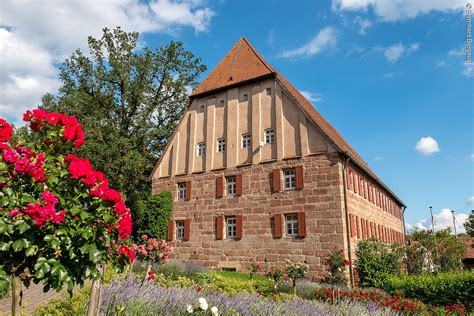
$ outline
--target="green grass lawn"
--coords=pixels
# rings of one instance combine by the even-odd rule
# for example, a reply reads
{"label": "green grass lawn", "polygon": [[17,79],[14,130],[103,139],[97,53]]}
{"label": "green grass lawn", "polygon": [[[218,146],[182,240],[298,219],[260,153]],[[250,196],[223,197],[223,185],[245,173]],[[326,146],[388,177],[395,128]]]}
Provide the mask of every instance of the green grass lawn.
{"label": "green grass lawn", "polygon": [[[238,272],[234,271],[214,271],[210,273],[212,273],[218,276],[220,276],[224,278],[242,280],[242,281],[246,281],[250,280],[250,276],[249,273]],[[261,281],[265,281],[268,280],[264,277],[260,275],[254,275],[253,279],[256,280]]]}

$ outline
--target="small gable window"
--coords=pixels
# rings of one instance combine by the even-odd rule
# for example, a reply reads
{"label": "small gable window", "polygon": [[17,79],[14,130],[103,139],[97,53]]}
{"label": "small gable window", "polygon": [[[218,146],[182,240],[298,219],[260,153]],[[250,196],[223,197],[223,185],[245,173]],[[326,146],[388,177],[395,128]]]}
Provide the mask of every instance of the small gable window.
{"label": "small gable window", "polygon": [[243,103],[244,102],[248,101],[248,94],[243,94],[242,99]]}
{"label": "small gable window", "polygon": [[275,142],[275,130],[273,129],[268,129],[266,130],[265,131],[265,144],[270,144]]}
{"label": "small gable window", "polygon": [[267,96],[271,96],[272,95],[272,91],[271,87],[270,87],[266,89],[266,94]]}
{"label": "small gable window", "polygon": [[205,154],[205,143],[198,143],[197,150],[197,155],[200,156],[204,156]]}
{"label": "small gable window", "polygon": [[251,146],[251,135],[249,134],[242,134],[242,148],[250,148]]}
{"label": "small gable window", "polygon": [[224,138],[222,138],[217,140],[217,152],[225,152],[226,148],[226,142]]}

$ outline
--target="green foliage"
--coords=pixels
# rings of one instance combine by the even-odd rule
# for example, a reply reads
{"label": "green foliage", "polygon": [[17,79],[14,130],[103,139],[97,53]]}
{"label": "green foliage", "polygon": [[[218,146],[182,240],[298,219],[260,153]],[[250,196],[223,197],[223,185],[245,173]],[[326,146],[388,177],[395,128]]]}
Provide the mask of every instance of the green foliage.
{"label": "green foliage", "polygon": [[215,281],[210,284],[209,287],[210,291],[218,291],[223,292],[230,295],[236,295],[242,293],[254,293],[258,292],[263,293],[273,292],[273,288],[271,282],[265,279],[243,280],[237,279],[235,278],[217,277]]}
{"label": "green foliage", "polygon": [[129,207],[134,211],[136,201],[144,198],[142,192],[150,192],[149,177],[157,160],[188,104],[188,89],[194,88],[201,73],[206,69],[201,60],[185,49],[183,43],[174,41],[155,50],[139,46],[139,33],[135,32],[127,33],[118,27],[113,30],[105,28],[101,38],[88,37],[89,54],[77,49],[64,63],[61,68],[60,77],[62,84],[56,97],[49,93],[43,97],[44,108],[48,110],[73,114],[83,123],[88,139],[87,144],[78,151],[80,155],[85,155],[111,179],[111,185],[126,196]]}
{"label": "green foliage", "polygon": [[33,313],[34,316],[68,316],[85,315],[87,311],[91,289],[90,287],[85,287],[77,291],[76,290],[72,296],[64,295],[60,298],[54,299],[50,301],[46,304],[38,306]]}
{"label": "green foliage", "polygon": [[345,274],[344,273],[345,260],[343,256],[342,255],[341,251],[333,251],[330,256],[330,268],[331,270],[329,276],[327,277],[327,281],[329,284],[338,285],[346,285],[347,283],[347,278]]}
{"label": "green foliage", "polygon": [[467,220],[467,221],[464,222],[464,226],[466,230],[466,233],[470,235],[472,237],[474,237],[474,210],[471,210],[471,212]]}
{"label": "green foliage", "polygon": [[134,230],[136,236],[140,236],[144,234],[160,239],[166,239],[167,233],[167,226],[168,222],[171,217],[172,207],[172,192],[162,192],[154,195],[149,195],[144,199],[137,201],[136,218]]}
{"label": "green foliage", "polygon": [[357,258],[355,262],[355,266],[358,273],[360,286],[365,287],[383,287],[387,278],[391,275],[399,275],[401,272],[402,262],[405,252],[403,248],[396,244],[390,245],[380,242],[376,239],[372,238],[367,240],[362,240],[358,242],[356,254]]}
{"label": "green foliage", "polygon": [[399,292],[405,297],[417,299],[427,304],[432,304],[451,305],[455,303],[469,304],[474,296],[474,271],[459,271],[457,272],[449,272],[433,274],[426,274],[410,276],[393,276],[388,278],[385,284],[384,288],[387,292],[392,293]]}
{"label": "green foliage", "polygon": [[287,265],[285,270],[286,274],[292,281],[294,291],[296,292],[296,281],[299,279],[303,279],[306,275],[308,271],[308,265],[304,263],[292,263],[287,260]]}
{"label": "green foliage", "polygon": [[[430,259],[434,266],[434,270],[440,272],[444,272],[461,270],[463,267],[462,260],[465,253],[465,247],[462,241],[451,233],[450,229],[438,230],[434,235],[429,231],[416,231],[407,236],[408,240],[417,247],[421,246],[428,250]],[[415,251],[408,251],[407,256],[408,272],[420,273],[420,269],[416,268],[410,268],[411,263],[422,259],[416,256],[420,254]]]}
{"label": "green foliage", "polygon": [[281,280],[283,273],[280,269],[276,267],[273,267],[269,269],[266,274],[266,277],[272,280],[276,284]]}

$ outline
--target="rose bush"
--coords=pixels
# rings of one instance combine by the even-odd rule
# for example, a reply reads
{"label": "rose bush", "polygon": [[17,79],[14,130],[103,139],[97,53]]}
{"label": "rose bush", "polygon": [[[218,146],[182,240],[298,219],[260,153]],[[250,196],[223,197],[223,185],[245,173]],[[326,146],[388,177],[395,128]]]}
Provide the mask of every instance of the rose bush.
{"label": "rose bush", "polygon": [[11,141],[13,129],[5,120],[0,118],[0,293],[7,290],[9,276],[27,286],[32,282],[44,284],[44,291],[53,288],[60,291],[65,283],[70,292],[76,284],[83,284],[85,280],[99,277],[98,263],[112,262],[119,268],[129,262],[134,253],[126,246],[118,246],[120,242],[131,234],[132,221],[130,211],[126,206],[120,193],[109,187],[107,179],[103,173],[94,169],[89,160],[67,153],[74,147],[82,147],[85,134],[81,124],[73,117],[58,113],[35,109],[24,114],[23,118],[30,130],[16,142]]}

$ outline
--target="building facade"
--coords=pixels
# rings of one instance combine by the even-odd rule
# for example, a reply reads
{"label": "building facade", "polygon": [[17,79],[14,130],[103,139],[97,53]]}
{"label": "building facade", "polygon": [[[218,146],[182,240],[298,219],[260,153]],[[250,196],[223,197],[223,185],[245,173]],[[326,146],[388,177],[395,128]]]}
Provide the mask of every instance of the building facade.
{"label": "building facade", "polygon": [[328,259],[331,251],[342,251],[347,258],[354,258],[357,240],[374,237],[389,243],[404,243],[403,203],[371,170],[365,162],[342,137],[289,82],[262,58],[246,39],[242,37],[190,96],[190,104],[166,147],[151,176],[153,192],[172,191],[174,198],[172,218],[168,226],[168,239],[174,242],[176,251],[173,258],[200,262],[211,268],[246,270],[250,262],[260,262],[272,266],[284,267],[286,259],[296,262],[307,262],[312,278],[321,279],[328,275]]}

